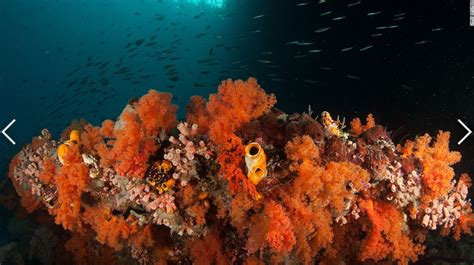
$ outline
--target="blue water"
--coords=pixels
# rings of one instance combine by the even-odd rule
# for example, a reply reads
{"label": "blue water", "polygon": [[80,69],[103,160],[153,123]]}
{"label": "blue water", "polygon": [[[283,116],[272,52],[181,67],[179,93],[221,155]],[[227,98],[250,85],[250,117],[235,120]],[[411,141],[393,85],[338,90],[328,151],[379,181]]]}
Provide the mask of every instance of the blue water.
{"label": "blue water", "polygon": [[[9,158],[43,128],[48,128],[56,137],[74,119],[83,118],[94,124],[99,124],[102,120],[116,117],[130,98],[142,95],[151,88],[174,93],[174,102],[180,106],[179,116],[183,118],[186,103],[191,95],[206,95],[215,90],[221,79],[228,78],[244,78],[251,74],[245,69],[235,69],[224,74],[222,70],[237,68],[232,63],[257,46],[257,42],[247,42],[238,38],[251,30],[251,24],[247,23],[251,14],[246,14],[238,2],[230,3],[223,0],[189,1],[156,1],[146,0],[138,1],[82,0],[76,1],[17,0],[0,2],[1,31],[0,54],[0,87],[2,95],[0,99],[0,124],[1,128],[16,118],[14,126],[8,131],[17,143],[14,147],[4,137],[0,139],[0,165],[3,170]],[[133,84],[131,80],[123,81],[124,75],[113,73],[126,66],[140,83]],[[87,63],[103,63],[109,61],[108,65],[101,71],[94,67],[86,67]],[[167,74],[170,69],[179,80],[172,82]],[[144,43],[137,47],[134,41],[144,39]],[[67,87],[74,80],[78,81],[73,86]],[[155,42],[154,46],[144,46],[151,42]],[[136,51],[127,52],[136,46]],[[210,62],[199,62],[211,58]],[[166,64],[173,67],[165,69]],[[86,77],[86,82],[79,84]],[[140,76],[149,77],[143,80]],[[216,44],[223,45],[216,48]]]}

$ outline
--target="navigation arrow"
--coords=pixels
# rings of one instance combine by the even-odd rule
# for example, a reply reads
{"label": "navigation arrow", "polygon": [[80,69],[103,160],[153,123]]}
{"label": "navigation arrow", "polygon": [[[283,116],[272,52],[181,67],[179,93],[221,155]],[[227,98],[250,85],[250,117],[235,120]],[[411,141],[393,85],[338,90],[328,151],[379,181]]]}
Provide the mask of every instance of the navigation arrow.
{"label": "navigation arrow", "polygon": [[457,120],[468,132],[458,143],[458,145],[461,145],[464,140],[472,133],[472,130],[468,127],[459,119]]}
{"label": "navigation arrow", "polygon": [[16,144],[14,140],[5,132],[17,121],[14,119],[0,132],[14,145]]}

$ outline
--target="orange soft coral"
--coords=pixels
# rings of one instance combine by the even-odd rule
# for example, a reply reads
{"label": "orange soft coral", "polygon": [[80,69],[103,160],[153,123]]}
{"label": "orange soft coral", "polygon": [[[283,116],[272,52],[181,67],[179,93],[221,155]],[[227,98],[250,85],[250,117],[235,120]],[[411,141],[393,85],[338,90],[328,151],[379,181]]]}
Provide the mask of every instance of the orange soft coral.
{"label": "orange soft coral", "polygon": [[[294,227],[295,234],[298,242],[296,249],[297,255],[306,263],[310,263],[316,253],[320,250],[327,247],[332,243],[334,234],[332,230],[333,214],[337,216],[342,213],[346,206],[346,202],[354,199],[354,192],[364,189],[364,184],[369,182],[369,173],[359,166],[349,162],[329,162],[325,167],[318,165],[319,153],[313,140],[307,136],[295,138],[286,144],[285,151],[287,156],[293,163],[293,170],[297,171],[297,176],[290,188],[280,194],[290,214],[292,222],[300,224]],[[347,189],[348,185],[352,189]]]}
{"label": "orange soft coral", "polygon": [[324,186],[324,190],[320,196],[323,201],[328,201],[332,209],[338,214],[342,213],[342,212],[345,207],[345,202],[353,199],[354,195],[351,190],[348,190],[347,186],[350,185],[353,191],[359,191],[363,189],[365,184],[369,183],[369,173],[364,169],[359,166],[349,162],[330,162],[326,165],[324,173],[320,176]]}
{"label": "orange soft coral", "polygon": [[242,189],[250,191],[254,196],[256,193],[255,188],[247,179],[242,170],[242,164],[244,156],[244,147],[240,138],[234,132],[244,124],[260,116],[270,110],[276,102],[276,98],[273,94],[269,95],[259,86],[255,78],[250,78],[246,81],[238,80],[234,82],[230,80],[223,81],[219,88],[218,93],[210,95],[206,108],[209,115],[210,124],[209,127],[209,136],[212,142],[216,145],[218,157],[218,161],[221,167],[219,172],[225,179],[229,181],[229,187],[231,191],[238,191]]}
{"label": "orange soft coral", "polygon": [[[143,177],[148,166],[148,158],[158,149],[157,142],[158,135],[161,129],[168,131],[176,125],[176,113],[177,107],[171,104],[171,95],[167,93],[159,93],[154,90],[150,90],[147,94],[142,97],[133,107],[129,105],[122,114],[119,121],[116,125],[113,134],[117,136],[109,155],[105,154],[109,159],[115,161],[114,169],[121,175],[130,176]],[[102,152],[106,150],[102,146]]]}
{"label": "orange soft coral", "polygon": [[77,145],[71,146],[69,151],[65,158],[65,165],[60,170],[58,174],[55,178],[55,182],[58,190],[58,203],[59,207],[55,210],[56,218],[55,220],[57,224],[61,224],[65,229],[75,231],[77,230],[82,231],[82,223],[80,218],[81,208],[81,196],[83,192],[87,187],[90,181],[88,169],[84,164]]}
{"label": "orange soft coral", "polygon": [[411,154],[420,159],[423,165],[423,169],[422,180],[425,191],[423,195],[424,202],[427,202],[447,194],[450,188],[451,182],[455,174],[453,168],[450,166],[460,161],[461,157],[460,152],[450,152],[449,147],[449,141],[450,133],[440,131],[438,134],[434,143],[430,145],[431,137],[427,134],[416,138],[415,142],[407,142],[405,146],[402,150],[406,156]]}
{"label": "orange soft coral", "polygon": [[206,101],[203,97],[199,96],[192,96],[188,105],[186,109],[187,109],[186,118],[188,123],[191,124],[197,124],[199,127],[199,132],[202,134],[206,133],[209,129],[209,113],[207,109],[206,108]]}
{"label": "orange soft coral", "polygon": [[288,159],[295,161],[302,160],[319,160],[319,150],[311,137],[306,135],[300,137],[296,137],[286,144],[285,149],[286,154]]}
{"label": "orange soft coral", "polygon": [[127,239],[134,229],[134,228],[127,223],[123,218],[112,215],[110,209],[106,208],[87,208],[84,214],[84,222],[90,225],[96,233],[96,237],[97,241],[110,247],[118,251],[123,247],[122,240]]}
{"label": "orange soft coral", "polygon": [[372,114],[368,114],[367,118],[366,119],[366,123],[364,126],[359,118],[357,118],[354,119],[350,122],[352,134],[359,135],[371,128],[375,127],[375,120]]}
{"label": "orange soft coral", "polygon": [[164,129],[169,131],[176,126],[176,115],[177,107],[171,103],[172,95],[168,93],[159,93],[155,90],[150,90],[147,94],[141,97],[138,102],[136,108],[137,113],[140,120],[147,136],[158,135],[160,129]]}
{"label": "orange soft coral", "polygon": [[236,228],[238,233],[240,237],[243,237],[244,230],[248,228],[249,224],[247,221],[247,211],[253,208],[255,205],[254,201],[250,198],[247,193],[239,193],[234,196],[231,202],[230,213],[231,220],[231,224]]}
{"label": "orange soft coral", "polygon": [[287,214],[284,210],[282,206],[274,201],[271,201],[265,205],[265,215],[269,221],[269,225],[268,230],[265,236],[268,244],[272,250],[278,253],[289,253],[292,249],[296,242],[296,240],[293,231],[293,226]]}
{"label": "orange soft coral", "polygon": [[362,247],[359,257],[361,261],[365,261],[369,259],[376,261],[380,261],[388,257],[399,262],[399,264],[408,264],[409,261],[413,262],[417,260],[418,255],[423,254],[424,250],[423,246],[412,241],[404,227],[404,218],[402,213],[393,205],[389,203],[376,201],[369,199],[361,202],[360,207],[365,210],[370,221],[371,227],[368,235],[364,241]]}
{"label": "orange soft coral", "polygon": [[41,182],[45,184],[51,184],[54,179],[55,174],[56,176],[56,167],[52,159],[46,158],[44,161],[43,166],[43,170],[39,175],[38,177]]}
{"label": "orange soft coral", "polygon": [[150,139],[147,139],[140,127],[140,123],[136,114],[130,110],[126,110],[121,116],[121,122],[123,122],[123,127],[116,129],[115,135],[117,135],[117,138],[114,143],[111,151],[115,162],[114,167],[119,174],[126,176],[144,177],[143,176],[148,166],[147,162],[150,155],[157,150],[157,144]]}

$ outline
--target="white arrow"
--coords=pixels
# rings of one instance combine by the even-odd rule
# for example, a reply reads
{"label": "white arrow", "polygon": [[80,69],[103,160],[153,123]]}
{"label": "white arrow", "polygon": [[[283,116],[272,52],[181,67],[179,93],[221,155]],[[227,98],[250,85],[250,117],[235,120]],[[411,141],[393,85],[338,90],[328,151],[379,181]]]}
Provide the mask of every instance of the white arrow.
{"label": "white arrow", "polygon": [[469,132],[458,142],[458,145],[461,145],[464,140],[472,133],[472,129],[471,131],[470,128],[468,128],[460,119],[456,120]]}
{"label": "white arrow", "polygon": [[14,145],[16,144],[14,140],[5,132],[17,121],[14,119],[0,132]]}

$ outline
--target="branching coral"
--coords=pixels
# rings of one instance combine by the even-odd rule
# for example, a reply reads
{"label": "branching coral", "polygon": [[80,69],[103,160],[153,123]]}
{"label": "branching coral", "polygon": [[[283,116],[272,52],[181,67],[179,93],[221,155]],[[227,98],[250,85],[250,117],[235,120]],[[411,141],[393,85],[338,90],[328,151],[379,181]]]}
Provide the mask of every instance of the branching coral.
{"label": "branching coral", "polygon": [[[193,97],[188,108],[187,122],[176,124],[176,106],[171,105],[171,95],[152,90],[138,100],[131,101],[115,121],[105,120],[99,128],[80,120],[65,129],[62,140],[55,142],[46,129],[10,161],[9,176],[25,210],[41,215],[47,213],[55,217],[55,222],[71,233],[59,238],[72,255],[63,257],[79,264],[161,264],[170,263],[223,264],[263,264],[267,263],[304,264],[348,264],[364,262],[396,262],[403,264],[416,261],[424,250],[423,242],[429,230],[440,229],[441,235],[452,233],[457,241],[463,233],[471,234],[474,218],[468,193],[471,183],[467,173],[456,180],[452,165],[460,160],[460,154],[448,149],[449,133],[440,132],[433,144],[427,134],[396,148],[385,128],[376,124],[371,114],[364,126],[358,118],[352,121],[350,131],[344,131],[344,122],[333,120],[328,112],[323,112],[321,123],[307,114],[286,114],[274,108],[275,97],[264,92],[253,78],[246,81],[223,81],[216,94],[210,95],[208,103],[203,97]],[[266,155],[259,162],[259,168],[266,170],[265,177],[249,181],[246,170],[244,146],[250,144]]]}

